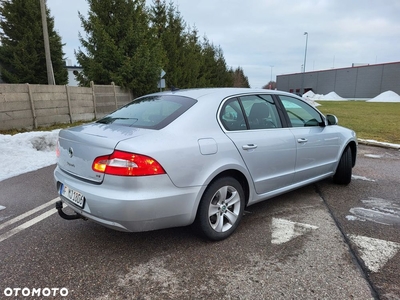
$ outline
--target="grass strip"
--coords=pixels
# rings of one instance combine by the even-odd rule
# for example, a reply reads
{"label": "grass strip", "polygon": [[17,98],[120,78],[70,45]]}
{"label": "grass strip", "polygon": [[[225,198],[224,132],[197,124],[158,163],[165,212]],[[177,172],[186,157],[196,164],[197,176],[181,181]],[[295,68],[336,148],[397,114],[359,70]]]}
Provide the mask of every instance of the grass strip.
{"label": "grass strip", "polygon": [[400,144],[400,103],[384,102],[347,101],[320,101],[321,106],[316,107],[324,114],[335,114],[339,120],[339,125],[350,128],[356,132],[358,138],[369,139],[396,144]]}

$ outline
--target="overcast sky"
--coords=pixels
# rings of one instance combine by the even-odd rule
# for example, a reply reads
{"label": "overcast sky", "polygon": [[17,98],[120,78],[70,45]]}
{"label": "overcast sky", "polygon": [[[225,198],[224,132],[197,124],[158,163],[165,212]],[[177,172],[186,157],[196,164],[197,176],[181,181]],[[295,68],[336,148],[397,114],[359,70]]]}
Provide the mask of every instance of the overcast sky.
{"label": "overcast sky", "polygon": [[[213,44],[221,47],[228,66],[233,68],[242,67],[252,87],[259,88],[268,83],[271,78],[275,81],[277,75],[301,72],[304,61],[307,36],[303,33],[308,32],[308,40],[306,60],[306,71],[323,70],[335,68],[349,67],[353,64],[376,64],[400,61],[400,0],[385,0],[379,1],[361,0],[210,0],[173,0],[187,25],[197,28],[200,36],[206,35]],[[88,10],[87,0],[47,0],[47,4],[55,21],[55,27],[65,44],[64,50],[66,57],[76,64],[74,52],[79,47],[78,32],[84,34],[78,15],[78,11],[85,15]],[[148,5],[153,0],[147,0]]]}

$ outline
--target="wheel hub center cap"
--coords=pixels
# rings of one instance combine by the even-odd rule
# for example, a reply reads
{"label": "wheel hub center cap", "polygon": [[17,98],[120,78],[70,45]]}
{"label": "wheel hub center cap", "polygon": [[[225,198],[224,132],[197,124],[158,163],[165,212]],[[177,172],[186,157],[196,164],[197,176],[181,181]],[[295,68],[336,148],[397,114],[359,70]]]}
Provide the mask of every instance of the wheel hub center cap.
{"label": "wheel hub center cap", "polygon": [[222,206],[221,204],[220,210],[223,214],[224,213],[227,211],[227,207],[224,203]]}

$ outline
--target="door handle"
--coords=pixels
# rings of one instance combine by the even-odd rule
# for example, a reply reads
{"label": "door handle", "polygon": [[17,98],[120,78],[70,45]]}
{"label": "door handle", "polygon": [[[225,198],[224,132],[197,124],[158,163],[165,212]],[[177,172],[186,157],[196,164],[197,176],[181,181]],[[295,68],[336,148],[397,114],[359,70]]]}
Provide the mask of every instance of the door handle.
{"label": "door handle", "polygon": [[308,139],[304,138],[301,138],[297,139],[297,142],[300,143],[304,143],[308,142]]}
{"label": "door handle", "polygon": [[253,144],[245,144],[247,145],[243,145],[242,148],[244,150],[249,150],[257,148],[257,145]]}

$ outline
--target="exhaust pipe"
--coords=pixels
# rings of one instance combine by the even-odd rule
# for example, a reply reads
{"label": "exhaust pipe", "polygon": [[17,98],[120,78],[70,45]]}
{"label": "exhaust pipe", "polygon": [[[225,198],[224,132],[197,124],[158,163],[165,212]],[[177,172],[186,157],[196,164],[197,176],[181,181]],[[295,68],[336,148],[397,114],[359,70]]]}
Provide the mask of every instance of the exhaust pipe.
{"label": "exhaust pipe", "polygon": [[63,210],[63,204],[61,200],[55,203],[55,205],[59,215],[64,219],[69,220],[73,220],[80,219],[87,220],[87,218],[86,218],[81,215],[77,213],[74,214],[76,215],[72,215],[66,214]]}

